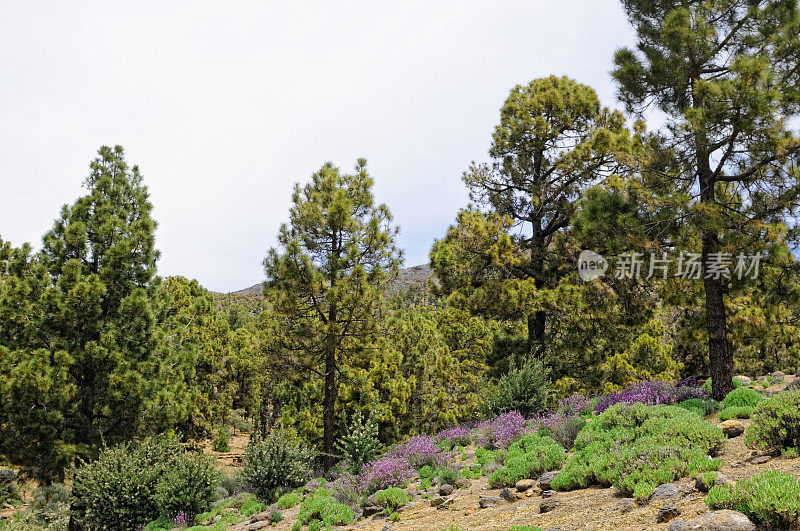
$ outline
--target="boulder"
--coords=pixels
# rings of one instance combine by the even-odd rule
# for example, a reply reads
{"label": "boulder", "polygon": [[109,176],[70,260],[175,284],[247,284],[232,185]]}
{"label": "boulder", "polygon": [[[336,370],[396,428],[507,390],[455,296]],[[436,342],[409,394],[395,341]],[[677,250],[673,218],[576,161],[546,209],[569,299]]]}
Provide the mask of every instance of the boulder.
{"label": "boulder", "polygon": [[735,378],[733,379],[744,385],[748,385],[752,383],[752,379],[746,376],[742,375],[737,375],[733,377]]}
{"label": "boulder", "polygon": [[618,501],[616,508],[619,512],[623,514],[630,512],[637,508],[637,504],[634,498],[623,498]]}
{"label": "boulder", "polygon": [[456,482],[456,486],[459,488],[468,488],[472,485],[469,479],[460,476]]}
{"label": "boulder", "polygon": [[661,523],[666,522],[673,519],[681,514],[681,510],[677,506],[673,505],[667,505],[659,509],[657,516],[657,523]]}
{"label": "boulder", "polygon": [[517,501],[517,495],[510,489],[506,488],[501,491],[500,496],[500,497],[508,502],[513,502]]}
{"label": "boulder", "polygon": [[432,498],[430,501],[430,506],[433,507],[437,507],[443,504],[446,500],[446,499],[440,496],[439,496]]}
{"label": "boulder", "polygon": [[671,500],[675,498],[679,495],[679,491],[676,485],[671,483],[667,484],[662,484],[655,488],[651,496],[650,500]]}
{"label": "boulder", "polygon": [[541,493],[543,498],[549,498],[555,495],[557,493],[553,490],[546,490]]}
{"label": "boulder", "polygon": [[522,492],[526,491],[532,488],[536,485],[535,481],[531,479],[523,479],[516,482],[515,487],[517,491]]}
{"label": "boulder", "polygon": [[745,430],[743,423],[741,421],[734,419],[730,419],[722,422],[719,426],[728,438],[732,438],[737,437],[742,434]]}
{"label": "boulder", "polygon": [[554,478],[558,475],[559,471],[550,471],[545,473],[539,478],[538,485],[542,491],[551,490],[551,484]]}
{"label": "boulder", "polygon": [[502,498],[497,497],[493,496],[481,496],[479,499],[479,506],[482,508],[487,508],[492,507],[503,502]]}
{"label": "boulder", "polygon": [[749,519],[746,515],[732,510],[722,510],[718,511],[712,511],[704,514],[685,522],[677,522],[669,527],[669,531],[755,531],[756,527]]}
{"label": "boulder", "polygon": [[552,511],[560,505],[559,501],[554,498],[550,498],[545,500],[540,503],[540,513],[546,513]]}
{"label": "boulder", "polygon": [[374,504],[367,503],[363,508],[363,517],[369,517],[379,513],[382,511],[382,508]]}
{"label": "boulder", "polygon": [[444,484],[439,486],[438,490],[438,494],[441,496],[448,496],[452,494],[455,488],[451,485],[446,483]]}
{"label": "boulder", "polygon": [[767,455],[760,455],[762,456],[757,456],[753,458],[752,458],[750,462],[757,465],[759,464],[763,464],[771,460],[771,457]]}
{"label": "boulder", "polygon": [[786,374],[784,372],[780,371],[776,371],[770,374],[773,380],[773,383],[783,382],[786,378]]}

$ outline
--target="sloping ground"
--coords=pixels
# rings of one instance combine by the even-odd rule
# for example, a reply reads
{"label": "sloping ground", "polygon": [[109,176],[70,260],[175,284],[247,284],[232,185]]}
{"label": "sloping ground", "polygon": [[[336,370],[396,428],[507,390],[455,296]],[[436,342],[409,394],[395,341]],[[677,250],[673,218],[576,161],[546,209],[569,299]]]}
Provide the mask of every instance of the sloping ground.
{"label": "sloping ground", "polygon": [[[633,499],[619,496],[613,488],[595,487],[566,492],[557,492],[547,499],[538,484],[523,493],[510,488],[512,502],[501,499],[502,489],[490,489],[486,476],[470,482],[469,487],[455,490],[441,506],[433,507],[431,501],[439,495],[434,487],[424,490],[419,489],[420,479],[413,481],[406,490],[412,493],[412,503],[399,513],[401,518],[400,522],[390,522],[384,514],[363,519],[350,526],[339,528],[363,531],[395,531],[449,530],[452,525],[465,531],[478,530],[492,530],[505,531],[514,526],[535,526],[543,529],[574,530],[631,530],[666,529],[673,523],[691,519],[710,511],[703,500],[705,494],[696,489],[694,478],[685,478],[659,490],[666,492],[660,497],[655,495],[648,503],[639,505]],[[727,439],[722,458],[725,464],[718,473],[735,482],[770,469],[785,471],[800,478],[800,460],[762,454],[745,447],[743,434]],[[289,530],[297,518],[299,507],[283,511],[284,519],[274,529]],[[466,460],[456,455],[454,468],[462,468],[475,464],[475,448],[471,446],[466,451]],[[680,514],[665,522],[658,522],[659,509],[672,504],[680,510]],[[258,529],[261,522],[251,524],[246,521],[237,529]],[[481,508],[481,498],[495,498],[492,506]],[[775,393],[787,385],[783,383],[769,388],[767,393]],[[716,423],[716,413],[706,419]],[[745,428],[750,425],[750,420],[741,420]],[[789,375],[786,384],[796,379]]]}

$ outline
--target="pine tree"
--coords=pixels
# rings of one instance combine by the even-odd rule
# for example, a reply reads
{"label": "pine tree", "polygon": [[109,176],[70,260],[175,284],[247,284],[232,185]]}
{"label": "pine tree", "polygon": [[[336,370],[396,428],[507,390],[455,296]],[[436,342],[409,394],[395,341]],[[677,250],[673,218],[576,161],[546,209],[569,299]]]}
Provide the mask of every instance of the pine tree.
{"label": "pine tree", "polygon": [[[798,187],[795,164],[800,148],[799,140],[790,132],[788,120],[797,114],[800,101],[800,24],[796,0],[622,0],[628,17],[638,36],[638,51],[623,49],[616,52],[614,76],[619,86],[620,97],[631,113],[642,113],[653,106],[666,114],[667,121],[659,137],[658,168],[643,168],[644,172],[659,173],[674,197],[682,195],[689,198],[679,216],[699,234],[703,264],[708,264],[718,253],[747,250],[760,241],[775,241],[783,229],[784,216],[797,205]],[[727,297],[730,286],[727,278],[704,274],[705,318],[714,398],[720,400],[732,389],[733,355],[729,339]]]}
{"label": "pine tree", "polygon": [[160,323],[168,306],[155,271],[158,254],[154,246],[155,221],[151,217],[152,208],[138,168],[125,163],[122,147],[102,147],[85,182],[88,194],[62,209],[61,216],[44,238],[42,252],[33,254],[29,246],[12,250],[6,245],[0,259],[0,404],[0,453],[43,481],[62,480],[65,467],[77,457],[92,459],[102,445],[124,441],[144,431],[169,426],[184,413],[192,395],[184,384],[193,362],[165,349]]}
{"label": "pine tree", "polygon": [[377,313],[383,304],[382,289],[387,279],[397,273],[402,254],[393,246],[397,230],[391,226],[392,215],[384,204],[375,205],[372,191],[373,181],[367,172],[365,159],[359,159],[353,174],[344,174],[329,162],[313,175],[311,182],[303,187],[297,184],[294,189],[289,223],[281,226],[278,237],[279,247],[270,250],[265,260],[267,283],[264,291],[273,299],[274,311],[280,316],[283,347],[295,355],[291,359],[300,368],[323,380],[323,451],[326,470],[333,466],[336,423],[336,402],[341,364],[370,348],[378,333]]}

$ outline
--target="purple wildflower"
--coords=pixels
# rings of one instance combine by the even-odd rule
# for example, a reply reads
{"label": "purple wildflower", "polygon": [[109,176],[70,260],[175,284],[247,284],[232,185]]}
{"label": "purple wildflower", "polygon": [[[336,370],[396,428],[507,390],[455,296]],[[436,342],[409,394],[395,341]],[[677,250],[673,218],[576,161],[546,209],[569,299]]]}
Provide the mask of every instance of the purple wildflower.
{"label": "purple wildflower", "polygon": [[456,427],[440,431],[437,435],[437,440],[440,442],[446,442],[450,447],[459,446],[468,446],[471,441],[471,435],[469,429],[462,427]]}

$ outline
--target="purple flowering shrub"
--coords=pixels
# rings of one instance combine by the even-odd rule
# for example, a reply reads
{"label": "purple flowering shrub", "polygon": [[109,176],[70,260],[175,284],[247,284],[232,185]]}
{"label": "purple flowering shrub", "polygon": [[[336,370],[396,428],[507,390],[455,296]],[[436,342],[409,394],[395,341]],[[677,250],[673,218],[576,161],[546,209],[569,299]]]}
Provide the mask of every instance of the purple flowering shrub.
{"label": "purple flowering shrub", "polygon": [[483,447],[493,449],[502,449],[506,448],[514,441],[523,435],[529,430],[526,422],[521,413],[515,411],[511,411],[500,415],[492,419],[480,423],[477,428],[476,444]]}
{"label": "purple flowering shrub", "polygon": [[470,444],[472,439],[470,430],[464,427],[456,427],[440,431],[437,435],[437,441],[444,444],[449,448],[452,448],[456,446],[467,446]]}
{"label": "purple flowering shrub", "polygon": [[401,487],[408,481],[415,472],[414,468],[407,458],[388,454],[368,464],[363,468],[358,480],[358,488],[361,492],[370,493],[390,487]]}
{"label": "purple flowering shrub", "polygon": [[180,528],[188,528],[191,524],[191,517],[187,513],[183,511],[178,512],[169,516],[169,520],[175,527]]}
{"label": "purple flowering shrub", "polygon": [[630,385],[621,391],[600,397],[596,405],[596,412],[601,413],[613,405],[620,403],[628,404],[641,403],[648,405],[658,405],[662,404],[671,405],[691,398],[708,399],[708,393],[700,387],[691,385],[691,382],[682,381],[674,384],[656,380],[649,380]]}
{"label": "purple flowering shrub", "polygon": [[413,468],[418,469],[426,465],[436,468],[442,466],[448,461],[448,457],[436,444],[434,438],[426,435],[420,435],[407,439],[388,452],[386,456],[393,456],[407,460]]}

